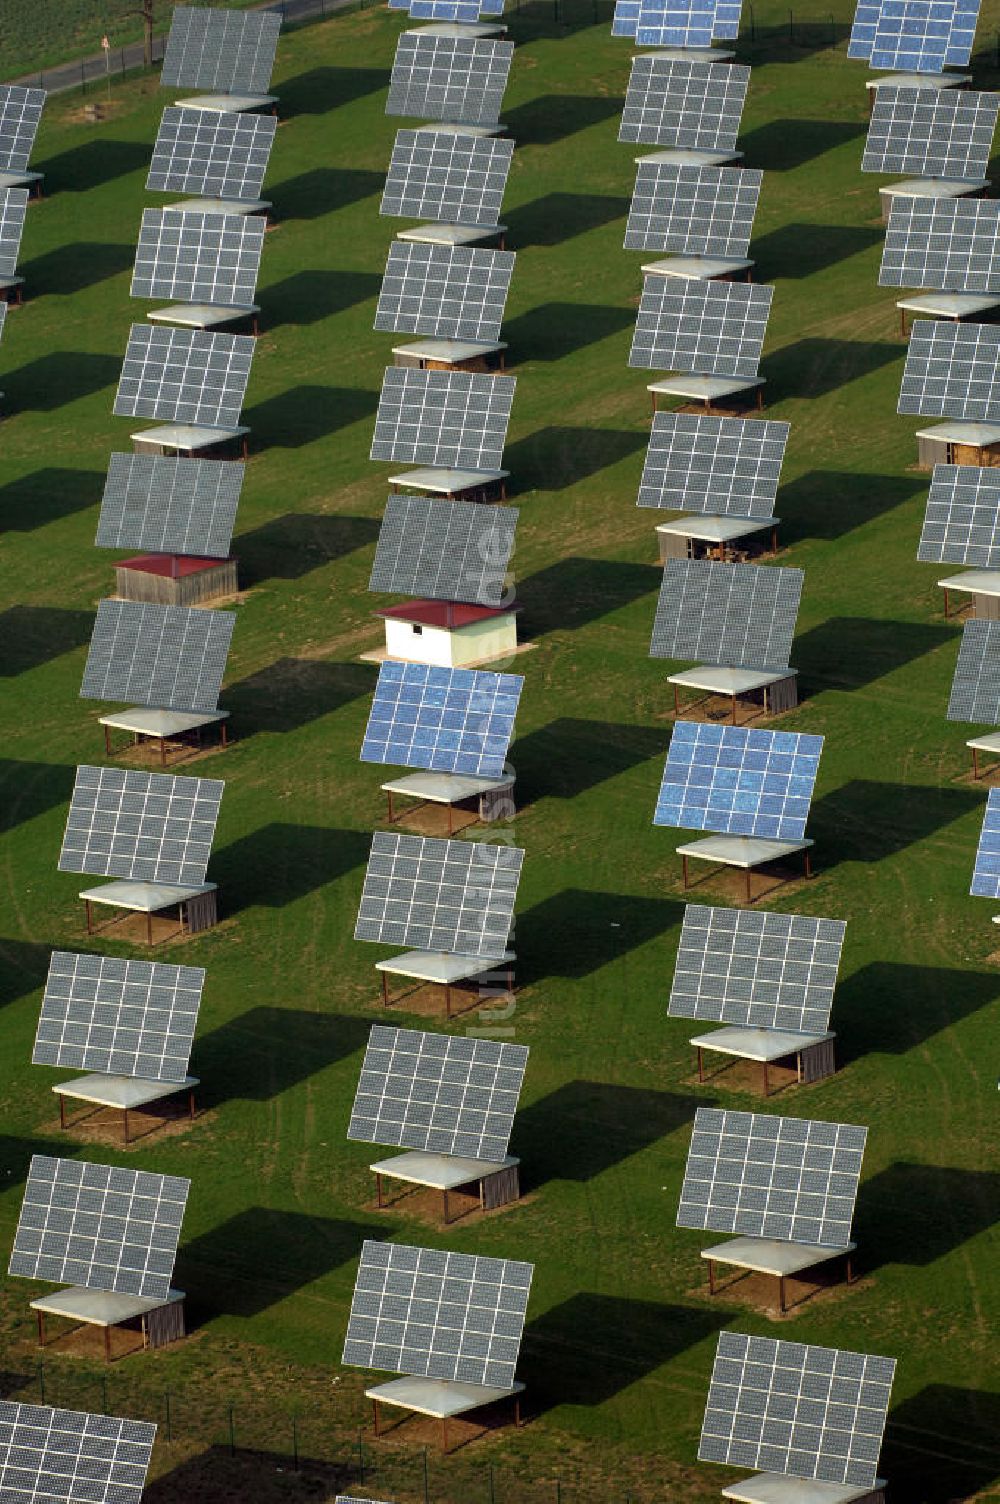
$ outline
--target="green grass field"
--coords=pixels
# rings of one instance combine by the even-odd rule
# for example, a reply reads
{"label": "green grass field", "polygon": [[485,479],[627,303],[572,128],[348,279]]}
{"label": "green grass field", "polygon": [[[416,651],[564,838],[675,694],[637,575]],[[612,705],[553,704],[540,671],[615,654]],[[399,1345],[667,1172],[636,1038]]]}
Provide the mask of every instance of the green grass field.
{"label": "green grass field", "polygon": [[[286,35],[276,78],[284,112],[268,183],[280,221],[266,242],[260,300],[266,314],[246,410],[255,437],[235,542],[244,582],[225,693],[236,744],[184,769],[227,780],[211,875],[221,885],[222,925],[159,956],[209,969],[194,1067],[203,1080],[201,1120],[124,1150],[91,1128],[59,1132],[50,1071],[28,1064],[50,948],[86,948],[77,880],[55,870],[74,764],[103,759],[94,706],[76,698],[97,599],[113,590],[112,558],[92,546],[107,456],[131,431],[110,409],[130,320],[129,275],[162,95],[149,78],[117,87],[111,116],[95,125],[72,95],[50,102],[36,155],[49,195],[30,210],[21,259],[30,301],[9,316],[2,343],[2,809],[0,1249],[11,1245],[29,1155],[38,1149],[191,1176],[193,1182],[176,1280],[189,1293],[190,1340],[104,1369],[89,1341],[53,1347],[44,1360],[46,1398],[161,1420],[152,1502],[323,1499],[344,1481],[384,1499],[423,1498],[423,1443],[428,1442],[431,1497],[470,1504],[510,1501],[596,1498],[709,1501],[733,1474],[694,1459],[716,1335],[721,1326],[895,1355],[900,1360],[882,1466],[895,1504],[1000,1498],[996,1106],[998,995],[992,904],[966,896],[986,790],[968,781],[963,727],[944,720],[960,626],[943,620],[937,570],[914,561],[928,478],[914,471],[916,422],[894,416],[904,353],[891,290],[879,290],[878,179],[861,176],[865,67],[846,62],[847,5],[800,20],[790,45],[785,8],[759,5],[742,148],[766,173],[755,242],[756,278],[777,286],[765,355],[770,415],[793,424],[779,503],[784,562],[807,570],[796,650],[804,703],[779,724],[827,736],[813,816],[817,878],[776,893],[771,905],[849,921],[835,1018],[842,1069],[831,1080],[774,1097],[772,1110],[871,1126],[856,1227],[862,1277],[774,1321],[745,1286],[708,1300],[695,1235],[673,1228],[691,1116],[699,1103],[757,1107],[756,1082],[736,1073],[698,1089],[683,1023],[664,1017],[682,908],[675,834],[650,823],[672,719],[664,665],[646,657],[658,583],[653,515],[634,506],[649,420],[644,374],[626,368],[642,258],[620,249],[634,153],[615,141],[631,52],[578,0],[557,27],[549,9],[511,17],[517,47],[505,116],[518,143],[504,213],[518,257],[505,332],[518,382],[507,458],[521,515],[516,562],[526,683],[512,759],[519,779],[515,841],[527,850],[516,930],[520,989],[509,1028],[532,1052],[515,1138],[526,1194],[519,1206],[443,1230],[414,1201],[376,1212],[366,1149],[344,1136],[368,1025],[379,1019],[374,948],[351,938],[370,833],[383,816],[380,769],[357,762],[375,671],[356,658],[381,638],[366,584],[389,472],[366,458],[381,376],[393,339],[370,328],[393,222],[378,219],[378,196],[397,124],[382,112],[399,19],[370,11]],[[537,1267],[522,1359],[531,1423],[471,1441],[445,1462],[416,1423],[356,1459],[366,1375],[338,1367],[358,1248],[366,1235],[529,1259]],[[40,1393],[27,1281],[0,1282],[0,1393],[30,1399]],[[713,878],[694,897],[736,902],[739,890]],[[989,0],[979,36],[992,38],[1000,7]],[[291,1471],[293,1413],[304,1467]],[[142,955],[108,935],[100,950]],[[227,1455],[231,1403],[239,1455]]]}

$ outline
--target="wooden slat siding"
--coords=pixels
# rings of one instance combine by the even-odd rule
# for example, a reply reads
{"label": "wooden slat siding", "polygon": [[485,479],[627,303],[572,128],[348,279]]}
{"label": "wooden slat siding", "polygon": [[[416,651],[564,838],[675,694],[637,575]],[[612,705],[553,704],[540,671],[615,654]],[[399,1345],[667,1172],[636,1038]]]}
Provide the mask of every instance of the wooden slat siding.
{"label": "wooden slat siding", "polygon": [[797,684],[797,676],[790,676],[767,687],[769,713],[777,715],[783,713],[796,707],[798,703]]}
{"label": "wooden slat siding", "polygon": [[193,934],[214,926],[218,922],[217,909],[217,896],[215,890],[186,901],[186,925],[188,933]]}
{"label": "wooden slat siding", "polygon": [[155,1309],[145,1316],[145,1329],[148,1348],[158,1348],[181,1339],[185,1336],[184,1304],[183,1300],[169,1303]]}
{"label": "wooden slat siding", "polygon": [[519,1167],[515,1165],[484,1177],[481,1182],[482,1209],[488,1211],[518,1200],[520,1196],[519,1181]]}
{"label": "wooden slat siding", "polygon": [[802,1083],[810,1083],[834,1074],[836,1069],[835,1058],[835,1041],[831,1039],[801,1050]]}
{"label": "wooden slat siding", "polygon": [[214,567],[181,577],[163,576],[116,566],[116,595],[125,600],[192,607],[233,595],[238,594],[238,567],[236,558],[222,561]]}

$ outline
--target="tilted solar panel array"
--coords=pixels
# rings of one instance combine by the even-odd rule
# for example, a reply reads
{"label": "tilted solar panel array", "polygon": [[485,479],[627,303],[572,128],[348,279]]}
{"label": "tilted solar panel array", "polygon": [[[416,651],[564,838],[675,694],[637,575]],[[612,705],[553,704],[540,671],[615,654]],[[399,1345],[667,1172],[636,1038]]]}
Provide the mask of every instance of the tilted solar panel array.
{"label": "tilted solar panel array", "polygon": [[773,293],[770,286],[646,275],[628,365],[664,371],[752,378],[757,376]]}
{"label": "tilted solar panel array", "polygon": [[149,1422],[4,1400],[0,1402],[0,1497],[10,1504],[109,1504],[141,1504],[157,1428]]}
{"label": "tilted solar panel array", "polygon": [[737,64],[724,65],[662,57],[655,54],[640,54],[633,59],[618,140],[667,147],[707,150],[734,150],[750,78],[750,68]]}
{"label": "tilted solar panel array", "polygon": [[274,10],[239,12],[174,5],[161,72],[161,85],[236,94],[263,95],[269,87],[282,20],[281,14]]}
{"label": "tilted solar panel array", "polygon": [[747,420],[661,411],[654,415],[649,444],[646,452],[637,505],[646,507],[750,518],[771,518],[790,426],[787,422]]}
{"label": "tilted solar panel array", "polygon": [[522,676],[390,661],[382,664],[360,755],[362,761],[497,778],[504,772],[523,680]]}
{"label": "tilted solar panel array", "polygon": [[650,648],[651,656],[726,665],[731,667],[784,668],[788,666],[803,582],[802,570],[770,568],[750,564],[668,559],[665,565]]}
{"label": "tilted solar panel array", "polygon": [[500,39],[451,37],[418,31],[402,33],[398,40],[385,110],[386,114],[490,127],[497,124],[514,50],[514,43]]}
{"label": "tilted solar panel array", "polygon": [[13,84],[2,84],[0,88],[0,172],[21,173],[27,171],[31,154],[46,99],[45,90]]}
{"label": "tilted solar panel array", "polygon": [[980,182],[985,179],[1000,103],[1000,94],[882,86],[877,91],[861,165],[862,171],[934,177]]}
{"label": "tilted solar panel array", "polygon": [[654,824],[724,834],[792,841],[803,839],[824,738],[816,735],[677,720],[674,726],[654,816]]}
{"label": "tilted solar panel array", "polygon": [[747,168],[695,167],[645,160],[638,165],[636,181],[627,221],[624,242],[625,249],[664,251],[696,255],[743,258],[747,254],[763,173]]}

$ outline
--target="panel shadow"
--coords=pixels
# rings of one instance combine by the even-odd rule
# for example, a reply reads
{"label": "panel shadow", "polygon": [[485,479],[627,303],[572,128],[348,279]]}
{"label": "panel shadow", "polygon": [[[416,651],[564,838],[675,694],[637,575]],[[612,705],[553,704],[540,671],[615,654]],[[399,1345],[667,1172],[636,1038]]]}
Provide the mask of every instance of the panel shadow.
{"label": "panel shadow", "polygon": [[[21,760],[0,758],[0,833],[4,833],[67,801],[73,787],[73,769],[70,765],[37,763]],[[0,617],[0,641],[2,641],[3,617]]]}
{"label": "panel shadow", "polygon": [[81,1146],[64,1133],[60,1133],[57,1138],[48,1139],[40,1138],[28,1139],[0,1134],[0,1193],[21,1185],[26,1181],[32,1158],[35,1154],[60,1157],[71,1157]]}
{"label": "panel shadow", "polygon": [[995,1226],[1000,1216],[1000,1172],[964,1170],[952,1167],[896,1162],[861,1185],[855,1215],[854,1232],[864,1269],[876,1269],[891,1263],[924,1268],[949,1254],[969,1240]]}
{"label": "panel shadow", "polygon": [[903,363],[905,352],[900,343],[872,342],[811,337],[796,341],[766,356],[764,370],[771,402],[788,397],[813,398],[828,394],[893,362]]}
{"label": "panel shadow", "polygon": [[45,606],[15,605],[0,613],[0,643],[4,644],[0,658],[0,677],[11,678],[51,661],[89,642],[94,626],[93,612]]}
{"label": "panel shadow", "polygon": [[810,689],[854,690],[874,683],[956,639],[954,629],[944,625],[872,618],[832,617],[795,639],[792,660]]}
{"label": "panel shadow", "polygon": [[551,193],[504,214],[504,221],[508,226],[509,244],[515,249],[521,246],[553,246],[627,216],[630,200],[622,196],[563,193]]}
{"label": "panel shadow", "polygon": [[767,282],[777,278],[802,278],[870,249],[884,240],[884,227],[822,225],[813,223],[792,222],[752,242],[750,252],[756,263],[754,275],[758,281]]}
{"label": "panel shadow", "polygon": [[239,559],[241,580],[245,588],[270,579],[297,579],[377,540],[381,524],[376,518],[335,514],[291,513],[275,518],[255,529],[235,536],[233,547]]}
{"label": "panel shadow", "polygon": [[504,326],[503,335],[509,345],[511,358],[519,364],[531,360],[558,360],[580,349],[598,342],[634,324],[636,310],[602,305],[551,301],[537,306]]}
{"label": "panel shadow", "polygon": [[532,982],[547,977],[579,978],[621,958],[628,953],[680,924],[683,908],[681,902],[589,890],[565,889],[517,916],[516,943],[519,965]]}
{"label": "panel shadow", "polygon": [[699,1343],[704,1342],[724,1327],[732,1314],[720,1307],[714,1311],[580,1292],[529,1323],[524,1332],[520,1378],[528,1380],[532,1409],[543,1412],[561,1405],[598,1406]]}
{"label": "panel shadow", "polygon": [[177,1286],[187,1292],[193,1326],[221,1314],[245,1317],[256,1315],[358,1256],[364,1238],[385,1237],[386,1226],[353,1222],[253,1206],[188,1243],[182,1239],[177,1262]]}
{"label": "panel shadow", "polygon": [[902,852],[983,806],[982,796],[972,790],[916,785],[899,785],[866,780],[850,780],[813,804],[807,833],[817,841],[817,854],[826,867],[841,861],[860,861],[869,865]]}
{"label": "panel shadow", "polygon": [[46,294],[66,295],[78,292],[130,269],[135,262],[136,249],[128,244],[77,242],[53,250],[22,265],[19,270],[26,280],[26,291],[32,297]]}
{"label": "panel shadow", "polygon": [[360,1019],[285,1007],[256,1006],[209,1033],[196,1037],[193,1056],[200,1080],[199,1105],[211,1108],[229,1100],[269,1101],[325,1069],[330,1065],[365,1048],[371,1027]]}
{"label": "panel shadow", "polygon": [[150,155],[150,143],[107,139],[101,137],[33,165],[39,171],[44,173],[46,195],[56,192],[84,192],[120,177],[141,170],[148,171]]}
{"label": "panel shadow", "polygon": [[323,167],[309,170],[266,190],[267,196],[274,204],[276,218],[310,220],[382,193],[386,175],[363,169]]}
{"label": "panel shadow", "polygon": [[902,1054],[1000,998],[1000,974],[886,962],[874,962],[860,968],[837,986],[834,1003],[835,1026],[838,1033],[838,1051],[842,1064],[871,1052]]}
{"label": "panel shadow", "polygon": [[213,854],[211,877],[219,884],[225,918],[251,906],[283,907],[331,883],[368,861],[372,835],[360,831],[272,822]]}
{"label": "panel shadow", "polygon": [[101,499],[106,475],[100,472],[52,466],[40,468],[0,487],[0,526],[5,531],[31,531],[63,517],[96,505]]}
{"label": "panel shadow", "polygon": [[997,1495],[993,1488],[1000,1480],[1000,1394],[933,1383],[890,1410],[878,1471],[892,1481],[893,1494],[901,1500],[912,1500],[924,1504],[957,1504],[974,1498],[984,1504]]}
{"label": "panel shadow", "polygon": [[332,271],[310,270],[296,273],[262,290],[261,295],[262,317],[267,327],[274,328],[286,324],[304,325],[316,323],[363,302],[375,299],[381,286],[381,277],[373,273],[358,271]]}
{"label": "panel shadow", "polygon": [[808,537],[834,540],[910,500],[916,494],[927,491],[928,482],[925,478],[813,469],[780,488],[775,507],[776,513],[782,518],[781,543],[788,544]]}
{"label": "panel shadow", "polygon": [[258,732],[284,733],[292,731],[336,710],[350,701],[372,691],[374,684],[372,669],[364,665],[288,657],[282,659],[224,689],[223,704],[233,715],[235,733],[243,738]]}
{"label": "panel shadow", "polygon": [[851,31],[850,25],[834,21],[831,15],[824,15],[822,20],[803,19],[801,11],[789,12],[789,21],[774,25],[753,24],[749,39],[745,25],[741,38],[741,53],[744,47],[750,52],[745,62],[796,62],[806,54],[823,51],[847,42]]}
{"label": "panel shadow", "polygon": [[306,71],[280,83],[280,108],[285,118],[306,114],[322,114],[389,86],[390,73],[388,69],[321,66]]}
{"label": "panel shadow", "polygon": [[515,741],[510,759],[516,771],[521,804],[544,796],[570,798],[655,757],[665,758],[669,734],[664,728],[617,724],[594,720],[562,717]]}
{"label": "panel shadow", "polygon": [[502,110],[502,117],[508,128],[509,135],[520,145],[548,145],[619,114],[621,110],[621,100],[616,97],[559,93],[539,96],[510,110]]}
{"label": "panel shadow", "polygon": [[[363,1473],[356,1460],[324,1461],[298,1453],[298,1483],[290,1484],[291,1462],[288,1450],[269,1452],[246,1446],[240,1436],[236,1453],[232,1454],[228,1445],[215,1445],[184,1460],[146,1484],[142,1493],[143,1504],[217,1504],[226,1499],[273,1504],[275,1499],[333,1499],[355,1485],[361,1494],[366,1483],[370,1486],[370,1462]],[[273,1483],[277,1488],[277,1494],[264,1493]],[[219,1423],[225,1424],[220,1400]],[[37,1391],[37,1371],[33,1376]]]}
{"label": "panel shadow", "polygon": [[[16,1001],[29,993],[42,988],[47,975],[52,946],[3,937],[0,941],[0,1006]],[[68,770],[62,769],[64,785],[60,797],[64,799],[68,796],[69,783],[65,776]]]}
{"label": "panel shadow", "polygon": [[506,447],[503,466],[511,471],[521,492],[536,489],[546,491],[566,488],[618,462],[646,446],[649,434],[625,430],[549,425]]}
{"label": "panel shadow", "polygon": [[518,1112],[515,1121],[512,1152],[521,1156],[530,1188],[554,1180],[586,1182],[645,1149],[684,1126],[689,1125],[698,1106],[705,1106],[703,1098],[600,1082],[578,1080],[565,1084],[549,1095]]}
{"label": "panel shadow", "polygon": [[121,370],[121,357],[74,351],[58,351],[38,358],[3,376],[5,403],[9,403],[10,410],[51,412],[69,403],[117,385]]}
{"label": "panel shadow", "polygon": [[867,122],[830,121],[815,119],[786,119],[759,126],[741,138],[739,142],[748,166],[773,171],[794,169],[867,133]]}
{"label": "panel shadow", "polygon": [[349,426],[374,413],[378,403],[378,392],[304,384],[265,400],[247,411],[242,421],[251,427],[255,444],[262,448],[299,448]]}
{"label": "panel shadow", "polygon": [[554,631],[572,631],[604,617],[646,595],[658,591],[663,577],[663,570],[653,565],[570,556],[537,572],[518,584],[517,601],[524,609],[523,636],[537,636]]}

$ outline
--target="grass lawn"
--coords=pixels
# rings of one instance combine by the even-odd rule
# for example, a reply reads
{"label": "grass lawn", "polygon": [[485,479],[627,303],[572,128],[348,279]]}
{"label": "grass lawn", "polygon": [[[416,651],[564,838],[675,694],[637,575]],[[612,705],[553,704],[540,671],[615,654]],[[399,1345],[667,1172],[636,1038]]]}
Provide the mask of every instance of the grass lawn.
{"label": "grass lawn", "polygon": [[[712,1356],[721,1326],[894,1355],[900,1360],[882,1466],[896,1504],[999,1497],[997,1050],[1000,987],[991,904],[966,896],[986,789],[967,780],[966,728],[944,720],[961,627],[943,619],[937,569],[914,562],[928,478],[914,470],[916,422],[894,416],[904,352],[891,290],[879,288],[878,179],[861,176],[865,67],[846,61],[847,4],[789,32],[785,7],[759,4],[742,149],[766,173],[754,247],[757,279],[777,286],[764,361],[770,415],[793,424],[779,503],[784,562],[807,571],[795,650],[805,702],[779,723],[827,737],[812,820],[818,876],[777,893],[771,905],[849,921],[834,1020],[842,1069],[830,1081],[775,1097],[770,1109],[870,1125],[856,1229],[862,1278],[773,1321],[744,1287],[707,1299],[696,1235],[673,1228],[691,1118],[697,1104],[759,1105],[739,1072],[698,1089],[684,1025],[664,1016],[682,908],[675,834],[650,824],[672,718],[664,665],[646,657],[658,583],[653,515],[634,506],[649,420],[644,374],[626,368],[642,258],[620,249],[635,153],[615,140],[631,52],[581,0],[575,10],[514,13],[517,47],[505,116],[518,143],[504,212],[518,256],[505,332],[518,381],[507,458],[521,515],[516,558],[526,683],[512,758],[518,777],[517,843],[527,849],[516,930],[520,990],[509,1028],[532,1052],[515,1137],[527,1195],[514,1209],[440,1230],[417,1201],[375,1211],[367,1150],[343,1137],[367,1030],[379,1018],[373,948],[351,938],[371,829],[382,819],[381,770],[357,762],[375,671],[356,656],[380,640],[366,584],[389,472],[366,458],[381,376],[393,339],[370,328],[393,222],[378,219],[378,195],[398,123],[382,112],[400,18],[372,10],[287,34],[275,78],[284,113],[268,179],[279,222],[266,241],[260,299],[265,314],[246,408],[254,439],[235,543],[244,582],[225,692],[236,743],[184,769],[227,779],[211,875],[221,886],[222,924],[158,955],[209,969],[193,1069],[203,1079],[201,1120],[123,1149],[85,1126],[59,1133],[50,1071],[28,1064],[50,948],[86,948],[77,880],[55,870],[74,764],[103,759],[94,706],[76,698],[96,602],[113,588],[112,558],[92,545],[108,452],[128,448],[129,423],[110,412],[130,320],[129,275],[162,95],[150,78],[118,86],[110,118],[94,124],[74,96],[50,102],[36,154],[49,196],[30,210],[22,257],[30,301],[9,316],[2,343],[2,707],[0,931],[0,1249],[10,1247],[30,1154],[41,1149],[192,1177],[176,1283],[189,1294],[190,1340],[104,1369],[89,1341],[52,1348],[43,1372],[48,1400],[160,1419],[151,1502],[327,1499],[343,1481],[382,1498],[423,1498],[423,1429],[417,1424],[357,1456],[366,1375],[338,1367],[359,1243],[367,1235],[534,1260],[536,1273],[520,1371],[529,1388],[530,1425],[474,1439],[447,1461],[429,1451],[429,1494],[459,1504],[571,1498],[710,1501],[733,1473],[694,1461]],[[0,1281],[0,1392],[29,1399],[40,1393],[27,1281]],[[695,896],[736,902],[739,889],[713,877]],[[980,36],[993,37],[1000,7],[988,0]],[[291,1471],[292,1414],[304,1467]],[[100,950],[143,955],[108,935]],[[238,1456],[228,1456],[231,1404]]]}

